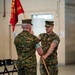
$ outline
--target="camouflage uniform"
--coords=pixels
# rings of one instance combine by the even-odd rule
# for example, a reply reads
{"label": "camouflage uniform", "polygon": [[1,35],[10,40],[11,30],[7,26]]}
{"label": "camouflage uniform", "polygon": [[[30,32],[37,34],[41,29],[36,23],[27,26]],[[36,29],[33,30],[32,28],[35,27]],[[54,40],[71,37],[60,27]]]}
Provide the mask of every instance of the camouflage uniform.
{"label": "camouflage uniform", "polygon": [[17,36],[16,37],[14,41],[14,45],[15,44],[18,56],[17,64],[18,70],[18,75],[36,75],[37,74],[36,71],[37,65],[35,52],[36,52],[35,46],[39,41],[39,39],[35,36],[31,34],[27,31],[24,31],[24,30]]}
{"label": "camouflage uniform", "polygon": [[[59,35],[56,35],[53,31],[51,35],[50,33],[49,35],[46,33],[41,34],[39,35],[41,39],[42,48],[44,52],[44,55],[46,53],[49,48],[51,43],[54,42],[58,42],[59,45],[60,40],[58,36]],[[58,75],[58,69],[57,65],[58,63],[57,56],[57,52],[58,44],[57,46],[54,50],[52,54],[45,59],[46,64],[50,73],[50,75]],[[40,67],[41,75],[47,75],[45,68],[41,60],[40,61]]]}

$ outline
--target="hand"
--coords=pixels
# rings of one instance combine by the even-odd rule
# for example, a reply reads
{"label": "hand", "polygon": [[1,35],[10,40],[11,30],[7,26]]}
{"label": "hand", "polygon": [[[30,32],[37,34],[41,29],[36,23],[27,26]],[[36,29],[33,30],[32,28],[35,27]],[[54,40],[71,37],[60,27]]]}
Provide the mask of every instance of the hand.
{"label": "hand", "polygon": [[46,53],[45,55],[40,56],[45,60],[47,57]]}
{"label": "hand", "polygon": [[44,55],[40,53],[39,55],[41,56]]}
{"label": "hand", "polygon": [[32,31],[29,32],[32,34],[34,34],[34,32]]}

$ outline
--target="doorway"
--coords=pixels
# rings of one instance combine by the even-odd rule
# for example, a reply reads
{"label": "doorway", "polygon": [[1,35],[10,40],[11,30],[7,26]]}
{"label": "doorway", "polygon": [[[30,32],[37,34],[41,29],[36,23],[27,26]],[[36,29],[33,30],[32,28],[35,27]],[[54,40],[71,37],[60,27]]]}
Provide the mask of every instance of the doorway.
{"label": "doorway", "polygon": [[41,32],[42,33],[46,32],[45,29],[45,20],[54,21],[54,16],[51,12],[51,14],[43,14],[39,15],[41,14],[37,15],[32,15],[32,19],[33,27],[32,28],[34,32],[34,35],[38,36]]}

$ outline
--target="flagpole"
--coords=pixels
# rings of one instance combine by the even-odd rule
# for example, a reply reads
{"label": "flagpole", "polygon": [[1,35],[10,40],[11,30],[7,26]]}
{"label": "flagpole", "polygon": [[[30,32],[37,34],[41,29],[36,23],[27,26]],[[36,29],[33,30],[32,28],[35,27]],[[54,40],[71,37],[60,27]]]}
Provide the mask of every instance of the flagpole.
{"label": "flagpole", "polygon": [[25,19],[27,19],[27,17],[25,13],[23,13]]}
{"label": "flagpole", "polygon": [[48,75],[50,75],[50,74],[47,67],[45,62],[43,58],[41,58],[45,68]]}

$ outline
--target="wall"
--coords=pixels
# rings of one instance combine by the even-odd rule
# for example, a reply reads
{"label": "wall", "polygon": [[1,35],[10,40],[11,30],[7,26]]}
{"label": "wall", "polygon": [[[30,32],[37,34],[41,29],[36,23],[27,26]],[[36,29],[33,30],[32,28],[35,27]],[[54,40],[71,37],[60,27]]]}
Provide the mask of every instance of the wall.
{"label": "wall", "polygon": [[65,46],[66,55],[65,60],[66,58],[66,64],[71,64],[75,63],[75,34],[74,36],[75,32],[75,0],[70,0],[72,1],[67,0],[66,2],[65,13],[65,32],[66,36],[65,34],[65,40],[66,40],[65,44],[66,48]]}
{"label": "wall", "polygon": [[60,41],[58,52],[58,57],[59,65],[64,65],[65,63],[65,0],[60,0],[59,7],[58,11],[59,9],[58,14],[59,12],[59,18],[58,22],[60,26],[59,27],[59,34],[61,42]]}
{"label": "wall", "polygon": [[[4,9],[3,4],[3,0],[0,0],[0,59],[7,58],[9,58],[9,18],[7,13],[6,12],[6,17],[3,17],[3,10],[4,12],[3,7]],[[6,8],[8,9],[7,6]]]}
{"label": "wall", "polygon": [[[64,32],[64,28],[65,30],[64,25],[65,25],[64,20],[64,0],[20,0],[23,7],[25,11],[25,15],[26,14],[28,18],[31,18],[31,15],[36,14],[45,14],[54,13],[55,19],[55,24],[58,25],[59,32],[58,35],[59,35],[61,40],[60,45],[58,51],[58,57],[59,63],[64,64],[65,64],[65,43],[64,36],[65,38],[64,34],[65,36]],[[9,22],[10,18],[11,4],[11,0],[7,1],[6,2],[6,17],[1,16],[3,15],[3,0],[0,0],[0,6],[1,4],[0,11],[0,19],[1,23],[0,24],[1,25],[0,29],[1,27],[0,32],[0,39],[1,37],[0,41],[3,43],[0,43],[0,59],[3,59],[10,58],[10,51],[11,53],[10,49],[11,51],[10,46],[10,40],[11,42],[10,35],[10,29],[9,24],[10,26]],[[18,17],[19,19],[17,24],[21,24],[21,20],[24,19],[23,13],[22,15],[21,13]]]}

